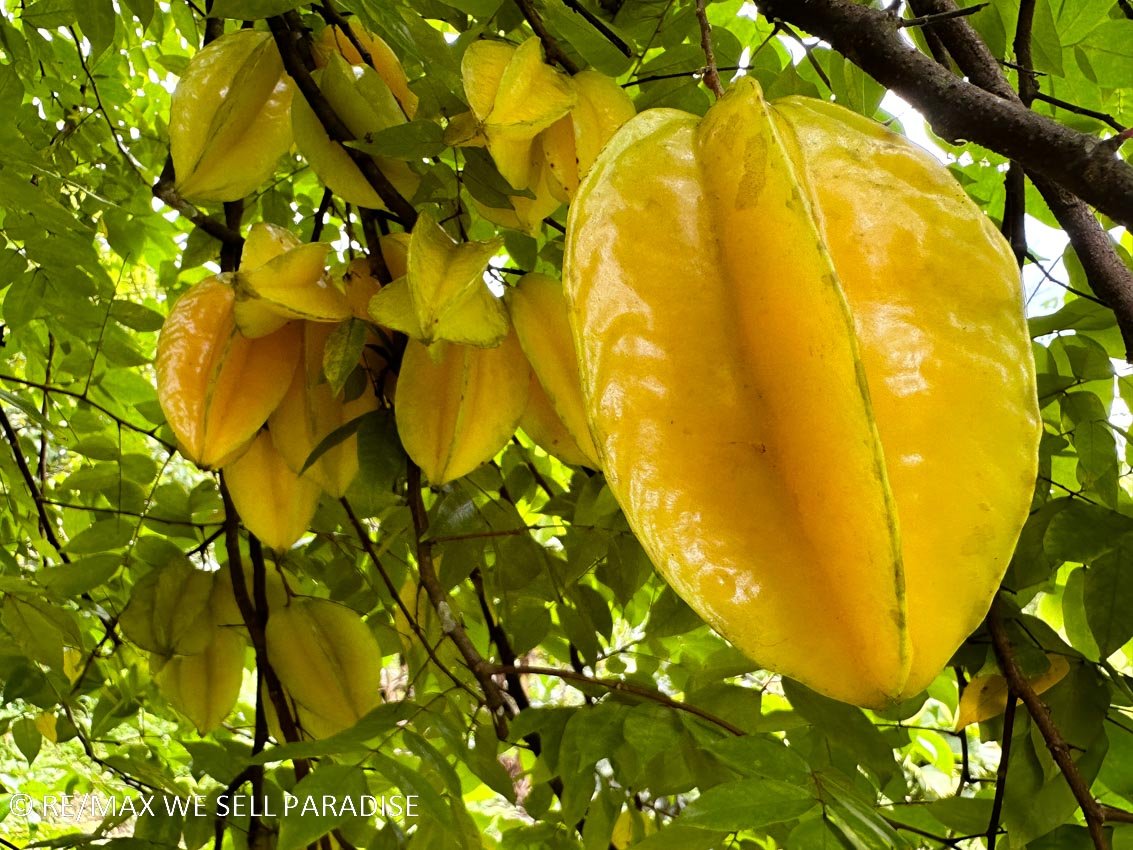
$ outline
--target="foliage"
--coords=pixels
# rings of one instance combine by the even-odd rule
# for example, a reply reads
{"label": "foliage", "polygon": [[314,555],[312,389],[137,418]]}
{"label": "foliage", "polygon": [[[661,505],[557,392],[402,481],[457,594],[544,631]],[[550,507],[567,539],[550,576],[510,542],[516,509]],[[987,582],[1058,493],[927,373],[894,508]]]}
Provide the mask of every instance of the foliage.
{"label": "foliage", "polygon": [[[640,109],[665,106],[703,114],[712,102],[695,5],[691,0],[342,0],[337,5],[286,0],[214,0],[211,20],[192,0],[0,0],[0,285],[2,289],[0,591],[0,760],[4,793],[209,796],[249,783],[258,795],[417,794],[416,817],[184,816],[160,811],[134,819],[26,820],[0,795],[0,830],[12,847],[58,837],[55,846],[203,847],[221,830],[224,848],[330,846],[370,847],[647,848],[988,847],[1095,847],[1071,789],[1029,707],[1007,708],[1003,685],[977,684],[1003,701],[955,733],[963,685],[1002,670],[986,629],[976,631],[929,690],[882,714],[850,708],[759,669],[708,628],[656,575],[599,474],[557,462],[520,433],[490,464],[424,495],[407,464],[388,408],[354,422],[361,472],[343,502],[324,497],[301,544],[274,555],[238,527],[216,476],[181,458],[157,400],[153,364],[158,330],[178,295],[228,264],[221,236],[263,221],[332,243],[342,262],[365,254],[375,228],[400,230],[396,215],[367,216],[332,196],[295,152],[241,205],[191,205],[168,191],[170,92],[205,38],[286,13],[316,32],[335,11],[349,12],[394,49],[420,102],[413,120],[356,143],[358,150],[411,163],[420,180],[411,200],[468,240],[503,239],[493,269],[499,285],[514,285],[517,270],[560,275],[565,206],[532,232],[495,225],[480,213],[507,207],[512,191],[482,148],[446,146],[440,129],[466,110],[460,57],[483,34],[521,43],[535,31],[569,63],[618,78]],[[1021,674],[1040,680],[1055,657],[1067,672],[1041,695],[1080,778],[1103,805],[1133,809],[1133,505],[1128,437],[1133,391],[1121,335],[1042,196],[1028,185],[1030,311],[1045,431],[1033,507],[1002,589],[1000,627]],[[281,573],[288,593],[330,599],[363,615],[382,655],[382,703],[351,727],[319,740],[264,742],[266,693],[257,680],[254,622],[239,703],[221,727],[203,736],[156,685],[161,666],[128,630],[127,603],[173,563],[213,572],[240,559],[252,599]],[[994,0],[966,18],[1017,83],[1015,35],[1020,8],[1033,15],[1032,54],[1041,94],[1033,109],[1100,138],[1133,124],[1133,10],[1125,0]],[[793,94],[828,98],[899,129],[920,121],[844,55],[760,16],[749,2],[725,0],[707,6],[714,57],[725,83],[741,67],[773,98]],[[1008,196],[1001,153],[931,138],[965,189],[998,224]],[[1107,808],[1112,847],[1133,847],[1133,825]],[[357,356],[365,336],[356,327],[333,344]],[[1112,229],[1117,255],[1130,265],[1130,233]],[[912,28],[912,41],[929,50],[932,28]],[[341,386],[350,370],[327,359]]]}

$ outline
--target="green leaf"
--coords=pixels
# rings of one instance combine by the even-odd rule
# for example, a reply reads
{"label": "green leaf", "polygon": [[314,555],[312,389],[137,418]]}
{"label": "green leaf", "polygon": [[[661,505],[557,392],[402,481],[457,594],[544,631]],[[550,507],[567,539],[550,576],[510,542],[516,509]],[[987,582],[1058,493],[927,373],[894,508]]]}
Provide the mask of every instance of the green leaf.
{"label": "green leaf", "polygon": [[277,850],[297,850],[313,843],[336,827],[352,818],[349,814],[343,815],[342,810],[352,805],[355,812],[361,813],[362,799],[369,794],[363,771],[355,766],[321,764],[297,784],[292,792],[296,799],[289,801],[294,807],[280,818]]}
{"label": "green leaf", "polygon": [[1054,0],[1054,4],[1057,8],[1057,30],[1063,45],[1068,46],[1075,44],[1091,33],[1099,24],[1108,19],[1110,10],[1114,7],[1111,0]]}
{"label": "green leaf", "polygon": [[799,817],[818,805],[818,801],[810,791],[797,785],[771,779],[758,778],[738,780],[713,787],[705,791],[686,808],[680,819],[681,824],[710,830],[730,831],[762,828],[772,824],[792,820]]}
{"label": "green leaf", "polygon": [[336,395],[342,392],[348,378],[358,365],[365,345],[367,334],[366,322],[353,318],[346,322],[339,324],[326,340],[323,359],[323,371],[332,391]]}
{"label": "green leaf", "polygon": [[748,736],[741,738],[725,738],[706,748],[725,764],[745,774],[766,778],[774,778],[802,785],[810,772],[810,767],[804,759],[781,741],[769,736]]}
{"label": "green leaf", "polygon": [[119,517],[96,521],[70,540],[64,548],[71,554],[89,554],[118,549],[128,544],[133,537],[136,529],[136,524]]}
{"label": "green leaf", "polygon": [[72,0],[38,0],[27,7],[21,17],[25,24],[45,29],[52,29],[69,25],[75,22],[75,13]]}
{"label": "green leaf", "polygon": [[1110,19],[1099,25],[1081,45],[1089,59],[1096,80],[1099,85],[1115,88],[1127,86],[1133,77],[1133,51],[1130,47],[1133,42],[1133,20],[1121,19]]}
{"label": "green leaf", "polygon": [[479,20],[486,20],[491,18],[502,4],[503,0],[441,0],[444,4],[463,12]]}
{"label": "green leaf", "polygon": [[1122,536],[1133,531],[1133,518],[1101,506],[1077,500],[1068,500],[1066,506],[1051,519],[1044,540],[1044,548],[1050,556],[1059,560],[1088,563],[1113,550]]}
{"label": "green leaf", "polygon": [[305,4],[308,0],[216,0],[209,17],[241,20],[249,20],[265,18],[283,14]]}
{"label": "green leaf", "polygon": [[40,583],[52,592],[64,598],[71,598],[101,585],[110,579],[122,564],[121,556],[109,554],[102,554],[84,558],[71,563],[40,570],[36,575]]}
{"label": "green leaf", "polygon": [[83,0],[75,6],[76,19],[82,32],[91,43],[90,61],[95,62],[114,41],[117,17],[111,0]]}
{"label": "green leaf", "polygon": [[367,140],[349,142],[348,146],[373,154],[415,162],[419,162],[425,158],[439,155],[446,147],[443,141],[443,131],[440,125],[434,121],[416,120],[386,128],[368,136]]}
{"label": "green leaf", "polygon": [[1094,561],[1085,571],[1084,602],[1087,621],[1099,649],[1101,658],[1108,657],[1133,637],[1133,619],[1128,612],[1133,611],[1133,570],[1129,569],[1129,550],[1123,542],[1111,552]]}
{"label": "green leaf", "polygon": [[35,760],[40,751],[42,744],[42,736],[32,719],[27,717],[17,719],[12,725],[11,731],[14,742],[19,750],[24,756],[30,766]]}

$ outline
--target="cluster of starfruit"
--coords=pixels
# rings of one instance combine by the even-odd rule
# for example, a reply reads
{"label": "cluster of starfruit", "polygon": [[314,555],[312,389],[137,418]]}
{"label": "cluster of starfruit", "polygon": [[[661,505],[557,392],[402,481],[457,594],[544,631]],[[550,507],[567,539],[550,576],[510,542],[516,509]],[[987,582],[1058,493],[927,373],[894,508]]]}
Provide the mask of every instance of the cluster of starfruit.
{"label": "cluster of starfruit", "polygon": [[[279,160],[294,144],[323,183],[346,201],[366,208],[384,209],[383,203],[343,148],[329,137],[322,124],[283,69],[282,59],[270,33],[244,28],[221,36],[196,54],[189,63],[173,96],[169,129],[171,151],[178,194],[192,201],[233,201],[247,196],[272,176]],[[337,27],[326,27],[315,44],[314,57],[319,68],[313,73],[321,92],[356,138],[363,138],[413,119],[418,101],[396,56],[382,39],[355,26],[349,34]],[[398,190],[410,197],[416,189],[417,177],[405,161],[378,157],[378,165]],[[367,64],[355,43],[367,52]]]}
{"label": "cluster of starfruit", "polygon": [[[186,561],[178,561],[146,575],[136,584],[120,619],[124,635],[148,654],[156,685],[171,706],[190,720],[202,735],[218,728],[234,709],[244,680],[249,640],[234,592],[229,567],[211,573],[195,569]],[[305,737],[322,738],[347,728],[380,703],[381,652],[369,628],[356,611],[324,599],[292,596],[280,573],[269,569],[264,576],[268,615],[265,633],[268,659],[279,681],[288,714]],[[270,729],[279,740],[285,740],[273,700],[265,699]],[[250,571],[242,577],[249,597],[253,591]]]}

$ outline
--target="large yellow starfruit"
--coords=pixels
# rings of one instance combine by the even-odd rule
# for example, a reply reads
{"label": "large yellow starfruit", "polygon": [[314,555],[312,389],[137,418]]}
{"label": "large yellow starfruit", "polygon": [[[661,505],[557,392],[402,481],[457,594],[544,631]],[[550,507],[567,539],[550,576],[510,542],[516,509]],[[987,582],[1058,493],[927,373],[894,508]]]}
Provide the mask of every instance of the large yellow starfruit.
{"label": "large yellow starfruit", "polygon": [[287,550],[306,532],[316,510],[320,493],[320,486],[308,477],[300,477],[291,468],[276,448],[271,431],[262,431],[243,455],[223,470],[233,503],[246,528],[271,549]]}
{"label": "large yellow starfruit", "polygon": [[293,87],[283,71],[282,61],[270,32],[245,29],[223,35],[192,57],[172,97],[169,133],[177,190],[186,199],[208,201],[233,201],[248,195],[270,177],[280,157],[287,152],[292,140],[290,114]]}
{"label": "large yellow starfruit", "polygon": [[174,657],[163,661],[154,678],[159,689],[172,706],[191,720],[200,734],[204,735],[218,728],[234,707],[239,695],[243,677],[246,645],[243,637],[238,630],[216,626],[210,631],[211,639],[202,652],[194,655]]}
{"label": "large yellow starfruit", "polygon": [[378,399],[368,385],[358,397],[347,400],[341,392],[335,393],[323,375],[323,358],[327,340],[334,328],[328,324],[308,323],[305,328],[303,364],[296,371],[287,395],[268,421],[274,446],[293,472],[313,481],[332,497],[342,498],[358,473],[357,435],[353,434],[325,451],[307,468],[308,459],[324,440],[341,427],[378,407]]}
{"label": "large yellow starfruit", "polygon": [[326,243],[306,243],[289,249],[258,266],[242,263],[240,270],[231,277],[236,293],[234,315],[237,327],[244,336],[251,338],[266,336],[292,320],[303,319],[313,322],[340,322],[352,315],[347,297],[335,285],[326,272],[326,258],[330,248]]}
{"label": "large yellow starfruit", "polygon": [[1035,475],[1040,422],[1018,270],[1004,240],[939,163],[906,140],[837,106],[796,97],[766,104],[755,80],[744,78],[702,118],[671,110],[648,110],[624,125],[601,154],[571,206],[566,253],[566,289],[590,425],[613,493],[659,571],[700,615],[753,659],[830,696],[863,706],[883,706],[924,689],[981,620],[1000,581],[1028,511]]}
{"label": "large yellow starfruit", "polygon": [[[400,61],[388,44],[380,37],[355,24],[349,24],[350,33],[367,52],[374,68],[395,96],[406,116],[411,119],[415,116],[419,100],[409,87],[408,78]],[[327,64],[332,53],[339,53],[351,66],[364,64],[363,57],[348,34],[338,26],[325,27],[314,44],[313,54],[317,66],[321,68]]]}
{"label": "large yellow starfruit", "polygon": [[382,654],[373,634],[358,614],[351,609],[328,600],[304,597],[291,600],[291,605],[271,613],[266,628],[266,637],[268,657],[282,684],[298,705],[314,715],[317,722],[304,724],[319,738],[351,726],[380,703]]}
{"label": "large yellow starfruit", "polygon": [[203,468],[216,468],[228,463],[244,451],[286,392],[300,355],[300,326],[289,324],[262,338],[251,341],[237,331],[235,321],[235,292],[225,275],[205,279],[181,296],[165,321],[158,342],[155,366],[159,402],[184,454]]}
{"label": "large yellow starfruit", "polygon": [[[377,72],[365,65],[350,65],[337,53],[331,53],[326,67],[314,73],[323,96],[356,139],[364,139],[383,130],[406,122],[405,114],[389,86]],[[294,98],[291,114],[295,143],[323,184],[348,203],[370,209],[385,209],[385,204],[343,147],[329,136],[321,121],[301,94]],[[375,162],[397,190],[406,197],[412,197],[420,180],[406,162],[378,155]]]}
{"label": "large yellow starfruit", "polygon": [[[565,451],[572,457],[566,457],[551,449],[529,428],[524,428],[535,441],[567,462],[585,465],[595,469],[600,468],[598,453],[589,430],[581,388],[581,380],[569,323],[566,301],[561,284],[551,277],[536,272],[524,276],[507,295],[508,308],[521,346],[541,386],[543,393],[571,439],[574,450],[568,445]],[[552,423],[536,408],[542,401],[536,397],[526,419],[537,431],[547,435],[544,439],[553,439]],[[565,443],[560,437],[555,443]]]}
{"label": "large yellow starfruit", "polygon": [[497,348],[480,348],[440,342],[436,359],[422,344],[411,340],[406,349],[397,385],[396,423],[405,450],[433,485],[440,485],[469,473],[501,451],[514,432],[526,407],[531,372],[512,332]]}

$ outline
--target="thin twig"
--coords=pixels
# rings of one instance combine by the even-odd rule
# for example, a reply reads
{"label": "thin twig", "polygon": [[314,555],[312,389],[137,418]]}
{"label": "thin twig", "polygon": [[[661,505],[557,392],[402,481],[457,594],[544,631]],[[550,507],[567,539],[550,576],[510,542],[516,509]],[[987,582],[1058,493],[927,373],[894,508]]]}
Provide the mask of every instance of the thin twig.
{"label": "thin twig", "polygon": [[567,55],[561,46],[547,28],[532,0],[515,0],[516,5],[532,30],[540,39],[549,62],[559,65],[570,74],[576,74],[581,70],[579,65]]}
{"label": "thin twig", "polygon": [[720,80],[716,61],[711,41],[711,25],[708,20],[706,10],[706,0],[696,0],[695,8],[701,36],[701,46],[705,56],[706,62],[704,77],[704,82],[718,100],[723,96],[724,90]]}
{"label": "thin twig", "polygon": [[1070,112],[1088,117],[1094,118],[1106,124],[1119,133],[1123,132],[1127,129],[1111,115],[1106,113],[1080,106],[1041,92],[1035,92],[1035,99],[1049,104]]}
{"label": "thin twig", "polygon": [[971,15],[987,7],[990,3],[984,2],[975,5],[956,9],[934,14],[929,14],[916,17],[898,20],[898,27],[903,28],[931,26],[946,20]]}
{"label": "thin twig", "polygon": [[986,621],[998,663],[1008,685],[1009,691],[1018,695],[1043,738],[1055,762],[1062,773],[1084,816],[1089,834],[1097,850],[1108,850],[1103,828],[1107,814],[1091,793],[1089,787],[1071,756],[1070,747],[1055,724],[1049,710],[1036,693],[1026,676],[1019,667],[1012,645],[1002,618],[1002,603],[995,599]]}
{"label": "thin twig", "polygon": [[1009,764],[1013,735],[1014,720],[1016,715],[1017,700],[1014,690],[1008,684],[1006,709],[1004,714],[1003,731],[999,764],[997,770],[995,789],[987,833],[987,850],[994,850],[1001,830],[1000,824],[1009,771]]}
{"label": "thin twig", "polygon": [[602,20],[592,13],[577,0],[562,0],[565,6],[582,17],[617,49],[628,58],[632,58],[634,54],[630,46]]}

